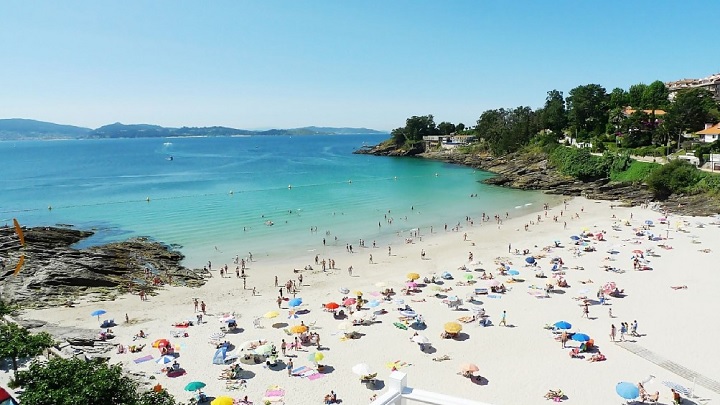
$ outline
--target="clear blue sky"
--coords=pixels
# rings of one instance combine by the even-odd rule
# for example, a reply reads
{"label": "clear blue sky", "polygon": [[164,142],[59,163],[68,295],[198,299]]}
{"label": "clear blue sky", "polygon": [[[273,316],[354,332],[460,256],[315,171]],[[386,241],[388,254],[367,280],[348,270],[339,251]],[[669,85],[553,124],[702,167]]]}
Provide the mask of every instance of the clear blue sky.
{"label": "clear blue sky", "polygon": [[656,80],[668,81],[689,77],[701,77],[720,72],[719,29],[715,20],[720,13],[720,1],[606,0],[538,1],[441,0],[289,1],[17,1],[4,1],[0,7],[0,118],[20,117],[93,127],[115,122],[182,126],[226,125],[241,128],[289,128],[309,125],[332,126],[360,126],[388,130],[403,125],[408,116],[433,114],[436,121],[473,124],[485,109],[523,105],[541,107],[548,89],[566,92],[579,84],[598,83],[609,89]]}

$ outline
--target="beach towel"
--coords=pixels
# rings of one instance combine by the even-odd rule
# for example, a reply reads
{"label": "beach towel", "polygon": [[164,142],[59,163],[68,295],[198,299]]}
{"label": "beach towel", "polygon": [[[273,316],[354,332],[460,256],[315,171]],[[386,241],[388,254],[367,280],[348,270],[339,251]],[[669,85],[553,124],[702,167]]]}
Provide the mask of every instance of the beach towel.
{"label": "beach towel", "polygon": [[398,322],[394,322],[393,325],[398,328],[400,329],[407,330],[407,326],[405,324]]}
{"label": "beach towel", "polygon": [[133,361],[137,364],[148,361],[153,359],[153,356],[151,355],[147,355],[145,356],[144,356],[134,360]]}
{"label": "beach towel", "polygon": [[489,297],[487,298],[499,299],[503,298],[501,297],[503,296],[492,294],[491,294],[487,296]]}
{"label": "beach towel", "polygon": [[294,375],[301,375],[308,372],[308,371],[312,371],[311,369],[306,366],[303,366],[293,369],[291,373]]}
{"label": "beach towel", "polygon": [[279,388],[275,389],[271,389],[266,391],[265,393],[265,397],[281,397],[285,395],[285,391],[283,389]]}
{"label": "beach towel", "polygon": [[325,375],[321,373],[315,373],[308,376],[307,375],[307,379],[312,381],[321,378],[323,378]]}

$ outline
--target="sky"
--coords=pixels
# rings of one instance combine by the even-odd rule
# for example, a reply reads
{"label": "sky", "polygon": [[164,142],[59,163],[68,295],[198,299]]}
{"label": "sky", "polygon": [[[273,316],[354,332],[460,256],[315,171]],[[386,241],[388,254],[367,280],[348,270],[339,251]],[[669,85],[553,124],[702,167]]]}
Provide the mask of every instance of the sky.
{"label": "sky", "polygon": [[599,1],[478,0],[252,1],[239,0],[191,1],[41,1],[7,0],[0,3],[0,118],[28,118],[94,128],[114,122],[156,124],[166,126],[226,126],[248,129],[287,128],[310,126],[366,127],[385,131],[401,126],[409,116],[433,114],[436,120],[473,125],[485,109],[522,106],[541,107],[549,89],[566,92],[579,85],[598,83],[609,90],[634,84],[703,77],[720,72],[720,53],[717,48],[718,28],[711,20],[720,14],[720,1],[607,0]]}

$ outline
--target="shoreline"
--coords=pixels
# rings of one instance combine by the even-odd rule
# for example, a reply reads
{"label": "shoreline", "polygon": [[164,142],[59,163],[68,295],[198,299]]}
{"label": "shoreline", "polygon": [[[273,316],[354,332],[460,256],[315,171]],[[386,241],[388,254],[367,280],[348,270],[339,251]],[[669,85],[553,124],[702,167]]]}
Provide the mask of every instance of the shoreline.
{"label": "shoreline", "polygon": [[[616,281],[628,294],[626,298],[610,300],[617,321],[639,319],[642,337],[637,343],[659,355],[712,377],[720,356],[697,345],[683,345],[683,328],[668,328],[668,318],[694,325],[694,332],[708,336],[719,331],[718,325],[703,321],[703,314],[693,308],[719,303],[712,287],[720,277],[711,269],[718,252],[698,253],[720,230],[715,224],[695,229],[695,220],[710,224],[711,218],[688,219],[687,231],[701,235],[701,243],[673,227],[668,229],[672,251],[653,247],[662,257],[652,258],[653,272],[633,272],[628,258],[634,246],[631,226],[613,230],[612,223],[633,213],[632,226],[641,226],[644,220],[659,217],[659,213],[638,207],[610,207],[610,202],[573,198],[567,205],[551,206],[546,220],[541,209],[541,221],[524,229],[524,225],[537,220],[538,212],[508,219],[499,230],[495,223],[465,224],[459,232],[443,231],[410,243],[393,245],[390,257],[385,246],[350,254],[340,245],[322,257],[334,257],[340,270],[302,272],[304,279],[297,295],[303,298],[305,313],[297,319],[286,319],[286,304],[276,320],[260,319],[261,328],[253,327],[253,320],[276,307],[275,275],[281,282],[298,277],[292,270],[314,262],[311,252],[292,252],[277,261],[258,259],[247,269],[247,290],[234,274],[221,280],[216,271],[200,289],[167,288],[146,302],[128,294],[110,302],[82,302],[75,307],[24,311],[22,318],[44,320],[87,329],[97,328],[95,319],[87,315],[94,307],[105,306],[109,316],[121,321],[126,312],[134,323],[116,326],[114,342],[128,344],[140,328],[151,334],[149,343],[174,331],[171,323],[194,317],[191,297],[199,297],[209,305],[205,323],[188,328],[189,338],[172,339],[181,347],[179,361],[189,374],[175,379],[155,374],[159,366],[151,362],[136,365],[132,360],[141,355],[111,354],[111,362],[121,362],[127,370],[152,375],[182,401],[190,397],[182,388],[187,381],[198,379],[209,384],[205,391],[212,395],[248,396],[258,404],[266,387],[274,383],[285,388],[287,403],[317,403],[332,388],[345,403],[364,404],[374,392],[360,385],[346,383],[357,377],[349,370],[355,363],[366,362],[378,371],[380,380],[390,374],[386,363],[401,359],[401,371],[408,373],[408,385],[493,403],[544,403],[543,394],[549,389],[562,389],[573,403],[607,403],[618,399],[613,386],[618,380],[641,381],[651,374],[657,377],[648,386],[661,391],[661,400],[666,403],[668,390],[659,383],[662,379],[693,384],[607,341],[607,308],[591,305],[592,320],[583,320],[574,297],[580,289],[597,287],[607,281]],[[439,339],[443,324],[472,312],[450,311],[426,286],[421,293],[405,297],[405,302],[424,315],[429,329],[419,332],[429,337],[435,352],[422,354],[408,338],[413,334],[393,327],[398,315],[391,303],[380,305],[389,312],[377,317],[383,323],[357,328],[366,336],[350,341],[339,340],[338,322],[320,308],[322,303],[342,298],[338,288],[361,289],[369,299],[375,299],[380,281],[400,291],[408,272],[418,272],[422,277],[449,270],[456,278],[446,283],[463,300],[473,288],[455,285],[466,276],[458,267],[470,264],[468,253],[473,252],[476,265],[495,273],[498,261],[514,263],[525,282],[505,284],[513,290],[496,299],[482,298],[482,305],[496,326],[504,309],[513,328],[463,324],[467,342]],[[224,381],[214,379],[223,367],[210,364],[214,348],[207,344],[208,335],[219,330],[222,314],[236,312],[242,333],[226,336],[234,345],[250,339],[268,339],[277,345],[288,336],[272,322],[293,325],[302,320],[321,335],[327,364],[334,368],[320,383],[257,366],[242,366],[254,372],[244,391],[226,391]],[[543,299],[535,298],[529,286],[554,279],[536,279],[515,248],[537,255],[563,255],[570,289]],[[593,337],[608,360],[597,364],[570,358],[542,325],[565,319]],[[569,235],[584,229],[607,231],[608,242],[589,242],[599,251],[575,256],[570,253]],[[485,382],[479,387],[456,375],[460,362],[476,362]],[[623,275],[601,271],[608,246],[618,244],[621,252],[612,264],[627,270]],[[312,350],[298,352],[295,365],[313,366],[305,359]],[[576,219],[551,221],[561,211],[580,214]],[[556,239],[569,242],[563,249],[542,250]],[[676,272],[691,256],[693,271]],[[716,393],[697,387],[704,397],[719,399]],[[451,361],[435,362],[431,358],[449,354]],[[669,285],[688,285],[688,290],[673,291]],[[550,274],[547,259],[541,259],[541,269]],[[158,355],[157,350],[146,348],[142,354]],[[595,284],[583,285],[579,281],[593,279]],[[644,251],[651,243],[638,240]],[[252,296],[251,287],[256,287],[258,295]],[[368,263],[371,250],[374,264]],[[349,276],[347,266],[354,266]],[[672,215],[673,221],[684,218]]]}

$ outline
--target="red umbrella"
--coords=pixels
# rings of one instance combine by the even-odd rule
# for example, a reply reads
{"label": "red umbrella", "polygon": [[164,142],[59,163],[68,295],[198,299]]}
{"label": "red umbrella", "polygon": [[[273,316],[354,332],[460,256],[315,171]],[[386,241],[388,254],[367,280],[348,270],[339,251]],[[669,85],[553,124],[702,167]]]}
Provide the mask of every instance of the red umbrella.
{"label": "red umbrella", "polygon": [[356,300],[355,298],[347,298],[343,303],[344,306],[350,306],[355,305],[357,301]]}
{"label": "red umbrella", "polygon": [[331,302],[326,304],[325,303],[325,308],[333,310],[339,308],[340,305],[335,302]]}

